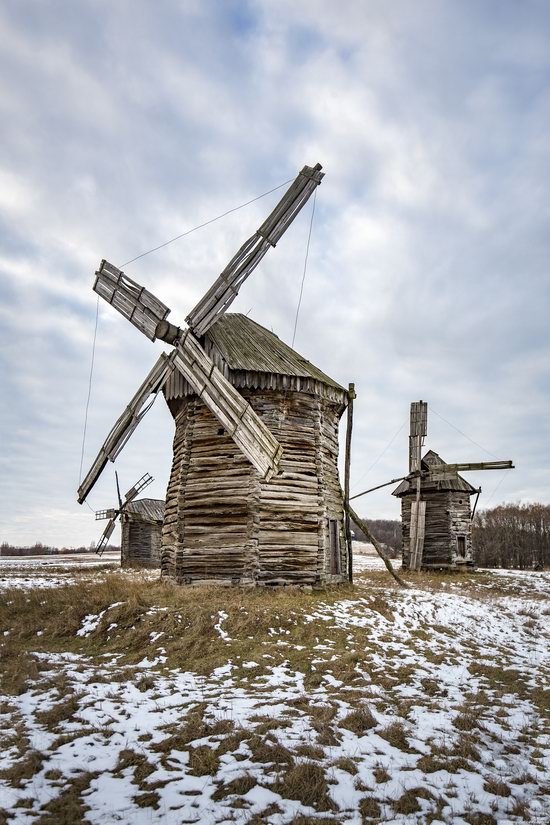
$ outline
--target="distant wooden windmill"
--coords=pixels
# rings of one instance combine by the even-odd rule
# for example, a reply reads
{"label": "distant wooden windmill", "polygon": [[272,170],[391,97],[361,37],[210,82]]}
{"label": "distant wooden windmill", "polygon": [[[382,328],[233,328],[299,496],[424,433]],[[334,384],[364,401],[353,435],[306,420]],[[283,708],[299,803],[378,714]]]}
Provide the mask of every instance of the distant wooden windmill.
{"label": "distant wooden windmill", "polygon": [[111,537],[114,531],[118,519],[123,519],[124,514],[128,512],[131,505],[140,493],[150,485],[154,480],[152,476],[147,473],[142,476],[135,485],[128,490],[123,501],[120,491],[118,475],[115,471],[115,475],[118,503],[118,507],[96,511],[95,516],[96,520],[109,520],[96,547],[96,554],[102,556],[108,546]]}
{"label": "distant wooden windmill", "polygon": [[264,328],[242,315],[225,313],[242,285],[270,247],[275,245],[321,181],[321,165],[304,168],[259,230],[243,245],[207,293],[187,317],[188,328],[184,330],[165,320],[170,310],[151,293],[104,260],[96,274],[94,289],[152,341],[158,338],[174,346],[171,355],[162,354],[110,433],[77,494],[82,504],[108,461],[113,462],[150,405],[148,398],[163,391],[176,423],[172,470],[167,492],[162,550],[162,573],[181,583],[213,582],[259,584],[311,584],[321,581],[346,581],[348,564],[343,527],[343,500],[338,478],[338,422],[349,398],[346,390]]}
{"label": "distant wooden windmill", "polygon": [[[359,496],[401,480],[393,495],[401,499],[403,567],[413,570],[436,568],[453,568],[473,564],[471,525],[481,488],[475,489],[458,472],[513,469],[514,465],[510,460],[475,463],[470,462],[451,464],[444,462],[439,455],[431,450],[422,457],[422,449],[427,432],[427,401],[411,402],[410,413],[409,457],[409,472],[407,476],[397,478],[359,494]],[[472,511],[470,504],[470,496],[478,494]]]}

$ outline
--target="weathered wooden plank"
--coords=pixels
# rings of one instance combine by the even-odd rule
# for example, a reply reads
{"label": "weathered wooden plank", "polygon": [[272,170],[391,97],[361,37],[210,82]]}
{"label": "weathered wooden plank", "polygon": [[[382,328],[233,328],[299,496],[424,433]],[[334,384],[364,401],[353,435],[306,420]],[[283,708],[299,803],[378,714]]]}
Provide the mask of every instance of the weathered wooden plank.
{"label": "weathered wooden plank", "polygon": [[97,273],[93,289],[152,341],[156,338],[155,332],[158,324],[165,319],[170,312],[169,308],[147,290],[109,262],[103,260]]}

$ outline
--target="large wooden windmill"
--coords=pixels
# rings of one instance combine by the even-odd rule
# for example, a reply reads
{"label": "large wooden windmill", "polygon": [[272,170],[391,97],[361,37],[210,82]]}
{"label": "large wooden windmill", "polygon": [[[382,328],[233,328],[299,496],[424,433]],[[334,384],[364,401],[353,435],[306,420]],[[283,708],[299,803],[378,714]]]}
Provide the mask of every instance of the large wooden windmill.
{"label": "large wooden windmill", "polygon": [[218,581],[226,583],[314,583],[322,580],[341,581],[348,576],[343,531],[343,504],[337,470],[338,422],[347,401],[347,391],[271,333],[243,315],[226,313],[240,288],[271,246],[275,245],[321,181],[323,174],[320,165],[304,167],[263,225],[240,249],[188,317],[185,330],[166,321],[170,310],[150,292],[104,260],[96,274],[94,289],[152,341],[158,338],[174,346],[170,355],[162,354],[114,426],[79,489],[77,498],[82,504],[109,460],[114,461],[152,402],[148,400],[162,390],[176,422],[172,471],[167,492],[162,552],[162,572],[183,583]]}
{"label": "large wooden windmill", "polygon": [[[512,469],[514,465],[510,460],[476,463],[468,462],[448,464],[436,453],[430,449],[422,458],[422,450],[427,433],[428,403],[423,401],[411,402],[410,413],[409,458],[409,472],[406,476],[394,479],[373,489],[377,489],[402,481],[392,494],[401,499],[403,567],[413,570],[436,568],[453,568],[473,564],[471,529],[473,514],[470,502],[471,495],[480,495],[482,488],[475,488],[461,476],[460,472]],[[369,489],[360,495],[373,491]]]}

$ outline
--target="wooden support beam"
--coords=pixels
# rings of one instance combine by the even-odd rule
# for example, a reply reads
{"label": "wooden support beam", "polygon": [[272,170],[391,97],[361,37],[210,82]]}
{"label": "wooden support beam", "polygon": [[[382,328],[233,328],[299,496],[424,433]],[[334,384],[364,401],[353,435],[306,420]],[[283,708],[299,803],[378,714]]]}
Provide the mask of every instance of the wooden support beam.
{"label": "wooden support beam", "polygon": [[415,501],[411,505],[410,540],[410,570],[420,571],[422,564],[425,535],[425,525],[426,501],[420,501],[420,479],[417,479],[417,496]]}
{"label": "wooden support beam", "polygon": [[475,521],[474,520],[475,515],[477,506],[482,489],[480,486],[477,490],[477,492],[472,512],[471,517],[471,522]]}
{"label": "wooden support beam", "polygon": [[351,497],[350,501],[374,491],[396,483],[410,477],[408,476],[401,477],[395,478],[389,481],[366,490]]}
{"label": "wooden support beam", "polygon": [[354,383],[350,383],[348,389],[347,422],[346,434],[345,455],[344,493],[345,503],[345,529],[348,557],[348,569],[349,581],[353,583],[353,555],[350,517],[348,509],[350,497],[350,474],[351,446],[353,423],[353,403],[356,396]]}
{"label": "wooden support beam", "polygon": [[384,551],[379,543],[370,530],[367,524],[354,510],[348,502],[346,509],[351,517],[363,531],[369,540],[374,546],[376,551],[383,561],[390,575],[397,581],[399,585],[405,588],[409,588],[409,584],[402,579],[395,571],[388,556]]}

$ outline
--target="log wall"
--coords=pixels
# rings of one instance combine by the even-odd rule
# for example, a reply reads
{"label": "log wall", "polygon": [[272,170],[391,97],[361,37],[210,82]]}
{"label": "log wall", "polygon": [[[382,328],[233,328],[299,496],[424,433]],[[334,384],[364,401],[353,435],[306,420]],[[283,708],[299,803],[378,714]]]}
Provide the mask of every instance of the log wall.
{"label": "log wall", "polygon": [[[454,568],[467,564],[472,565],[471,519],[470,498],[467,493],[459,491],[432,491],[422,493],[421,499],[426,501],[425,540],[422,561],[422,569],[439,568]],[[411,504],[414,500],[414,495],[404,495],[401,500],[402,508],[402,544],[403,566],[408,569],[410,562],[410,536]],[[458,536],[465,537],[465,556],[460,556],[458,550]]]}
{"label": "log wall", "polygon": [[133,519],[125,517],[121,525],[121,566],[126,567],[159,567],[161,562],[162,524],[158,522],[152,523]]}
{"label": "log wall", "polygon": [[[311,585],[324,580],[344,581],[347,577],[347,559],[343,534],[343,505],[337,470],[338,442],[338,423],[342,405],[309,393],[242,390],[243,395],[283,447],[280,474],[267,482],[261,478],[213,416],[195,395],[169,403],[176,420],[173,464],[167,495],[162,556],[162,573],[181,583],[209,582],[272,585],[292,584]],[[340,535],[340,573],[330,576],[329,519],[338,520]]]}

